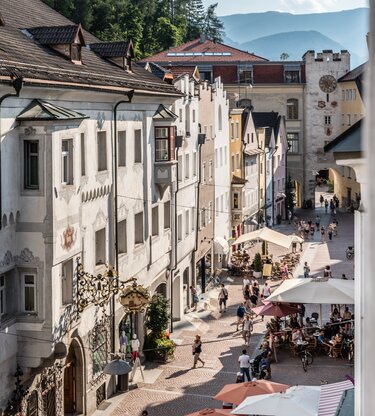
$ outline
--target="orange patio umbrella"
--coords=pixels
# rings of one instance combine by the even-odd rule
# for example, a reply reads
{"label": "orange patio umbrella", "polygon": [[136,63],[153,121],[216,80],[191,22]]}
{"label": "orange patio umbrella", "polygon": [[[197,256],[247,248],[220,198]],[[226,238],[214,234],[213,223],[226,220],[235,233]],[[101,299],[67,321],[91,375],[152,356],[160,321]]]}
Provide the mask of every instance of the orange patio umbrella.
{"label": "orange patio umbrella", "polygon": [[256,380],[247,382],[231,384],[226,385],[222,390],[213,397],[213,399],[233,404],[238,405],[244,401],[247,397],[251,396],[281,392],[285,392],[290,386],[265,380]]}
{"label": "orange patio umbrella", "polygon": [[211,408],[207,408],[187,415],[185,416],[221,416],[226,415],[224,416],[230,415],[230,412],[234,409],[221,409]]}

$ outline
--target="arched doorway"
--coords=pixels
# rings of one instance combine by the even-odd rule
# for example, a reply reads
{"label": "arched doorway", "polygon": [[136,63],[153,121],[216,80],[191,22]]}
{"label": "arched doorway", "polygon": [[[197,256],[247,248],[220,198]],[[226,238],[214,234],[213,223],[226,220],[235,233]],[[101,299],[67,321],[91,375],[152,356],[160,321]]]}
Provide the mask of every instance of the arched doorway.
{"label": "arched doorway", "polygon": [[163,282],[158,285],[155,290],[155,293],[160,294],[166,298],[167,296],[167,284]]}
{"label": "arched doorway", "polygon": [[84,402],[83,397],[84,392],[83,391],[83,362],[81,350],[79,343],[75,340],[73,340],[69,348],[64,371],[64,415],[76,415],[84,412],[83,405]]}

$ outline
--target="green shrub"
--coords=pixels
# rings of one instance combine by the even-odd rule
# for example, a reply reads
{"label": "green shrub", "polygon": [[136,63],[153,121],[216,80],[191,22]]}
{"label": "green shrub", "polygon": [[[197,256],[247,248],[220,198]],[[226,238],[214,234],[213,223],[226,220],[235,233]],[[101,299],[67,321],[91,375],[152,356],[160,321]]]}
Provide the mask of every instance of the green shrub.
{"label": "green shrub", "polygon": [[262,264],[261,257],[260,253],[256,253],[254,259],[254,271],[257,272],[261,272],[262,268]]}

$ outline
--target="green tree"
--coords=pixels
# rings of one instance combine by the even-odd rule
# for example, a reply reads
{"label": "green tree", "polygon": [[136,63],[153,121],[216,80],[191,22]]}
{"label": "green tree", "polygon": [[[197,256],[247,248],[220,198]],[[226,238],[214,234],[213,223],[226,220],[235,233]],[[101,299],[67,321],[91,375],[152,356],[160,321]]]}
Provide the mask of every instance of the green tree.
{"label": "green tree", "polygon": [[187,25],[186,36],[184,40],[187,41],[192,40],[198,38],[202,34],[203,30],[205,15],[205,10],[203,5],[202,0],[190,0],[187,6]]}
{"label": "green tree", "polygon": [[92,22],[92,8],[91,1],[89,0],[74,0],[74,2],[72,14],[72,20],[76,23],[81,23],[81,24],[85,29],[89,30]]}
{"label": "green tree", "polygon": [[152,298],[146,312],[146,322],[145,324],[155,338],[162,337],[164,333],[168,327],[170,321],[169,302],[163,295],[159,294],[155,294]]}
{"label": "green tree", "polygon": [[155,37],[156,41],[156,46],[157,44],[159,50],[165,50],[170,47],[178,45],[181,41],[181,36],[179,31],[177,27],[172,24],[168,18],[164,17],[158,17],[154,30]]}
{"label": "green tree", "polygon": [[224,32],[224,25],[222,21],[218,17],[215,10],[218,5],[218,3],[208,6],[205,16],[204,21],[204,32],[205,36],[215,42],[220,42],[223,40]]}
{"label": "green tree", "polygon": [[113,1],[109,0],[94,0],[92,7],[92,22],[91,29],[94,35],[100,37],[100,34],[107,32],[110,30],[111,25],[115,24],[115,10],[114,6]]}
{"label": "green tree", "polygon": [[281,52],[280,59],[280,60],[284,61],[289,59],[289,54],[285,52],[283,52],[282,54]]}

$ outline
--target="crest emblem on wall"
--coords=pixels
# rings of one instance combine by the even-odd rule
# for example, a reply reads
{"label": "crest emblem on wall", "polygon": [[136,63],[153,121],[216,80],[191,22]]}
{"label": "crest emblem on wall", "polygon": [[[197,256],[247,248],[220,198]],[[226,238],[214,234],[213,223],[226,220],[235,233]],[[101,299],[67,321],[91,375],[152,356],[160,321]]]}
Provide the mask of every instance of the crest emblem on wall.
{"label": "crest emblem on wall", "polygon": [[76,239],[76,231],[74,228],[74,227],[69,226],[64,230],[62,238],[62,243],[61,245],[64,250],[68,251],[72,248],[75,243]]}
{"label": "crest emblem on wall", "polygon": [[318,100],[318,107],[322,109],[322,108],[326,107],[326,103],[324,101],[320,100],[319,102]]}

